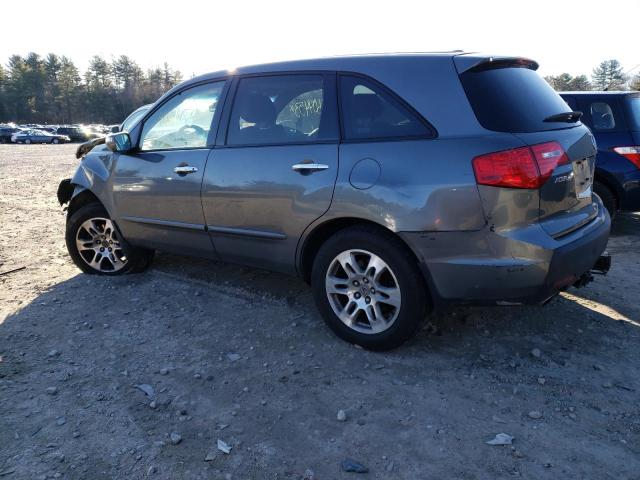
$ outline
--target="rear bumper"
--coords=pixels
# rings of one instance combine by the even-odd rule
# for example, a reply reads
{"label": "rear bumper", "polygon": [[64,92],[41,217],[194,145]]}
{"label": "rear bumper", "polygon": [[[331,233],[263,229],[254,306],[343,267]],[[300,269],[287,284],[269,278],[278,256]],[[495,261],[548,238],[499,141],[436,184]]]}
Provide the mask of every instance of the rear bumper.
{"label": "rear bumper", "polygon": [[436,306],[450,304],[537,304],[542,303],[574,283],[584,274],[589,272],[606,248],[610,227],[610,217],[600,202],[598,216],[580,229],[560,239],[551,238],[537,223],[521,229],[502,232],[493,232],[488,228],[475,232],[405,232],[400,234],[415,252],[419,259]]}

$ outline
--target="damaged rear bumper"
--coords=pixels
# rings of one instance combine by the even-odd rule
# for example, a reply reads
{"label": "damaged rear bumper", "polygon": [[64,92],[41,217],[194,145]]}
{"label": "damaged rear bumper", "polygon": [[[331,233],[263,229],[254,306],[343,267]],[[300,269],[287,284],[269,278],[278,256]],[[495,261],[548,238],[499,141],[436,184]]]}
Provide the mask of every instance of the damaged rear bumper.
{"label": "damaged rear bumper", "polygon": [[551,238],[538,224],[531,224],[524,228],[501,232],[494,232],[489,228],[476,232],[438,232],[434,233],[404,232],[400,234],[418,256],[435,305],[460,304],[488,305],[535,304],[544,303],[561,291],[577,283],[582,286],[592,280],[592,273],[607,273],[611,260],[604,252],[608,241],[611,220],[607,212],[600,204],[598,215],[588,224],[576,231],[560,239]]}

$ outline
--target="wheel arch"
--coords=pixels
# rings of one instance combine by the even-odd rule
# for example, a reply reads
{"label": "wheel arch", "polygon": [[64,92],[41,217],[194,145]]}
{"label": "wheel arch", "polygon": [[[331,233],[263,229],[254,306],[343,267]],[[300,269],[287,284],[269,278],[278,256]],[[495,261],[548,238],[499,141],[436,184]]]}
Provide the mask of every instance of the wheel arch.
{"label": "wheel arch", "polygon": [[76,185],[67,210],[67,218],[71,217],[74,213],[84,206],[91,203],[98,203],[106,209],[105,205],[99,199],[92,191],[83,187]]}
{"label": "wheel arch", "polygon": [[[370,220],[356,217],[341,217],[327,220],[312,227],[303,237],[299,251],[297,266],[300,275],[306,283],[310,283],[311,271],[314,260],[317,252],[323,243],[334,234],[341,230],[349,227],[363,225],[370,226],[378,230],[383,234],[392,236],[397,239],[410,254],[413,258],[418,266],[420,266],[419,259],[415,252],[400,235],[385,226]],[[427,289],[430,290],[428,280],[425,278],[427,282]]]}
{"label": "wheel arch", "polygon": [[601,184],[610,190],[616,202],[616,207],[619,209],[621,205],[622,198],[621,189],[618,185],[619,185],[611,175],[607,172],[600,169],[596,169],[594,177],[594,181]]}

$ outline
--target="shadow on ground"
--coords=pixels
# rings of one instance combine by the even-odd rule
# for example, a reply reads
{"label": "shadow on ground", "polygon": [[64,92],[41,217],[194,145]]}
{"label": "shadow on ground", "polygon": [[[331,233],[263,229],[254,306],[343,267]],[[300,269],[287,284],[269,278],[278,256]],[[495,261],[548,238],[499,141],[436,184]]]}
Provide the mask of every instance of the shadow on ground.
{"label": "shadow on ground", "polygon": [[[113,279],[79,275],[52,287],[0,323],[0,473],[10,479],[61,478],[224,478],[301,478],[308,468],[320,479],[350,478],[338,465],[347,456],[369,467],[369,478],[499,478],[517,475],[527,478],[630,478],[640,469],[640,415],[638,401],[639,328],[562,297],[545,307],[463,308],[431,316],[424,330],[404,347],[384,354],[369,353],[344,343],[329,333],[317,315],[305,283],[278,274],[161,254],[154,268],[144,274]],[[613,271],[610,281],[584,291],[599,302],[638,318],[638,306],[623,304],[611,287],[621,289],[626,281]],[[513,447],[489,447],[485,442],[501,431],[517,437]],[[233,447],[228,456],[215,448],[219,438]],[[636,218],[620,230],[637,232]],[[345,423],[335,419],[340,408],[348,413]],[[180,434],[180,441],[172,445],[170,432]],[[150,386],[149,395],[135,387],[142,384]],[[530,418],[530,411],[540,412],[543,418]]]}

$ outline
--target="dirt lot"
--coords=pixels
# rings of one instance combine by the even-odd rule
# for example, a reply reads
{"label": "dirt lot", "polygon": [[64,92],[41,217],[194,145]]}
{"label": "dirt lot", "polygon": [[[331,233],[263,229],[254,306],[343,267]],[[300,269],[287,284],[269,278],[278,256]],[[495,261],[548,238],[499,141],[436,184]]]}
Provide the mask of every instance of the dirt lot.
{"label": "dirt lot", "polygon": [[[609,247],[615,262],[610,274],[581,290],[572,290],[544,307],[467,308],[434,314],[416,339],[392,353],[376,354],[357,349],[332,336],[315,311],[309,289],[299,279],[235,266],[159,254],[151,271],[118,279],[81,275],[68,258],[63,241],[64,217],[54,197],[58,181],[74,171],[73,146],[1,145],[0,152],[0,272],[24,266],[23,270],[0,276],[0,480],[53,478],[86,479],[340,479],[360,476],[342,471],[341,462],[349,457],[370,469],[362,478],[391,479],[489,478],[574,479],[640,479],[640,309],[637,290],[640,283],[640,215],[625,215],[616,222]],[[513,446],[491,446],[484,443],[500,432],[514,436]],[[232,447],[228,455],[217,449],[218,439]],[[345,410],[346,421],[337,421],[338,410]]]}

